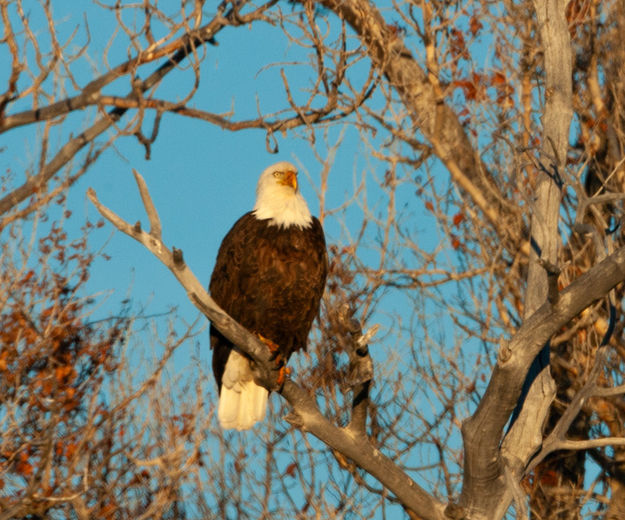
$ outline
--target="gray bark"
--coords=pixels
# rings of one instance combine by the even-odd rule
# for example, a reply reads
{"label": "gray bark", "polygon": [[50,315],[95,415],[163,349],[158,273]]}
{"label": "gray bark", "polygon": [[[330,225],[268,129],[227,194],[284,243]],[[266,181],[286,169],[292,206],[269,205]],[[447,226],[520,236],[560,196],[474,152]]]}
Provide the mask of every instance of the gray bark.
{"label": "gray bark", "polygon": [[[562,194],[561,187],[569,144],[569,131],[572,114],[572,52],[567,20],[565,14],[566,0],[533,0],[543,49],[545,74],[543,126],[536,191],[531,222],[531,234],[532,244],[529,261],[524,316],[528,317],[549,298],[557,298],[557,253],[561,240],[558,233],[558,219]],[[528,376],[533,382],[523,404],[523,408],[504,444],[505,456],[517,480],[522,477],[521,471],[542,443],[542,432],[556,388],[548,368],[549,360],[549,348],[546,344],[542,351],[531,366]]]}
{"label": "gray bark", "polygon": [[[500,362],[495,370],[487,392],[474,416],[463,424],[463,435],[465,442],[465,473],[461,504],[472,518],[502,518],[514,495],[514,486],[523,477],[525,467],[542,442],[542,432],[555,392],[555,384],[548,369],[540,371],[527,394],[523,408],[500,452],[499,445],[504,425],[514,403],[511,399],[514,395],[519,396],[525,375],[530,367],[552,335],[527,328],[551,305],[559,306],[562,302],[557,292],[557,255],[560,238],[558,234],[558,218],[560,209],[562,176],[566,163],[572,107],[572,56],[568,26],[565,14],[566,0],[533,0],[543,48],[545,76],[543,125],[536,192],[532,208],[531,231],[531,243],[523,325],[509,346],[504,345],[500,353]],[[518,363],[514,374],[509,374],[510,379],[498,372],[511,362],[501,363],[501,356],[508,348],[512,351],[518,348],[524,350],[524,362]],[[547,321],[536,327],[547,327],[556,332]],[[556,315],[542,318],[548,320],[555,319]]]}

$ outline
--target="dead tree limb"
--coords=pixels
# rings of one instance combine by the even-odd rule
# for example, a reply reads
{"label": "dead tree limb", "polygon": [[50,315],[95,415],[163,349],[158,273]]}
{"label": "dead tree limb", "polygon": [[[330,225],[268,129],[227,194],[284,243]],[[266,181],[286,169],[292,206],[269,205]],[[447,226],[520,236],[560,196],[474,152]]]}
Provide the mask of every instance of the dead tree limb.
{"label": "dead tree limb", "polygon": [[[281,388],[277,384],[278,369],[271,360],[271,353],[264,343],[225,313],[214,301],[183,260],[181,251],[174,248],[171,252],[162,241],[160,234],[160,222],[146,185],[141,176],[135,172],[138,187],[147,212],[152,231],[147,232],[142,229],[139,223],[133,226],[99,202],[94,190],[90,188],[86,194],[102,216],[110,222],[119,230],[141,243],[171,271],[187,293],[189,299],[223,334],[256,362],[258,369],[255,380],[261,385],[282,395],[293,408],[287,419],[303,431],[310,433],[322,441],[330,448],[339,452],[382,483],[396,496],[403,506],[425,520],[440,520],[444,518],[443,513],[444,505],[435,499],[416,483],[390,459],[373,446],[365,435],[356,435],[352,428],[340,428],[329,421],[318,408],[313,397],[304,389],[288,378]],[[362,424],[363,418],[358,416],[357,423]]]}

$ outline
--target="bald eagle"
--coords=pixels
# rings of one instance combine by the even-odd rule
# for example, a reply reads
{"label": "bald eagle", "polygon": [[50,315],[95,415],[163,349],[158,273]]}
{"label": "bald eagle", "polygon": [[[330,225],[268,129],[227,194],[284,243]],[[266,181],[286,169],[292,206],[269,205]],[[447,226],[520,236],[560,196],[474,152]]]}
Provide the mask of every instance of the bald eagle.
{"label": "bald eagle", "polygon": [[[268,344],[285,364],[292,352],[306,348],[307,339],[313,320],[318,313],[328,270],[328,264],[324,233],[319,220],[311,214],[304,198],[298,189],[296,167],[288,162],[279,162],[265,169],[259,178],[254,209],[241,217],[223,239],[219,249],[209,288],[212,297],[229,315]],[[250,428],[264,417],[269,392],[254,382],[249,359],[211,325],[210,340],[213,351],[212,366],[219,392],[218,418],[222,428],[242,430]]]}

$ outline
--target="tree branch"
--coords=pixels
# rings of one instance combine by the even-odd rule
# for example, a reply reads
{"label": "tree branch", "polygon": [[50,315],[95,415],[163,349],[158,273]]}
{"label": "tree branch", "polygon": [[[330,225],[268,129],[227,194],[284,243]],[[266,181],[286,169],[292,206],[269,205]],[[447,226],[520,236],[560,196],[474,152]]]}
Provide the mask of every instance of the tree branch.
{"label": "tree branch", "polygon": [[[101,117],[90,127],[74,138],[69,140],[49,162],[43,166],[38,174],[31,177],[22,185],[0,199],[0,216],[44,187],[48,181],[84,147],[116,123],[131,107],[115,107]],[[224,7],[220,8],[217,15],[205,26],[182,37],[173,44],[164,47],[169,53],[173,52],[160,67],[146,78],[135,83],[131,92],[127,95],[128,99],[137,100],[139,96],[156,85],[181,62],[191,55],[197,47],[213,40],[215,35],[226,26],[247,23],[259,12],[276,2],[273,0],[242,18],[238,15],[234,8],[222,16]],[[127,73],[147,59],[153,56],[148,53],[147,57],[142,54],[136,58],[127,62],[86,86],[82,93],[77,97],[64,100],[49,106],[0,119],[0,133],[16,126],[61,116],[69,112],[97,102],[99,90],[108,83],[119,77],[119,73]],[[160,57],[161,53],[156,51],[154,57]]]}
{"label": "tree branch", "polygon": [[[534,413],[519,414],[511,429],[511,439],[523,439],[522,443],[507,442],[505,448],[506,458],[514,461],[515,478],[520,479],[525,465],[539,447],[545,422],[555,391],[550,373],[543,365],[548,363],[550,337],[562,326],[595,300],[606,295],[611,288],[622,280],[624,263],[612,273],[614,284],[600,293],[581,294],[590,290],[592,283],[587,278],[596,279],[604,264],[598,264],[559,295],[557,287],[557,255],[560,239],[558,231],[562,178],[566,163],[572,107],[571,45],[565,11],[566,0],[533,0],[544,52],[545,85],[545,107],[542,120],[544,125],[539,162],[539,172],[532,211],[531,244],[524,309],[524,323],[509,344],[509,350],[502,350],[486,392],[476,412],[462,427],[465,444],[465,470],[461,503],[469,510],[484,515],[493,509],[492,485],[504,491],[500,445],[504,426],[516,404],[520,409],[530,397],[534,402],[526,403]],[[537,386],[521,398],[525,377],[528,385]],[[625,260],[625,251],[621,250],[620,260]]]}
{"label": "tree branch", "polygon": [[552,335],[595,301],[603,297],[614,287],[625,280],[625,246],[586,272],[562,291],[556,305],[545,302],[534,314],[527,318],[509,343],[502,345],[497,363],[493,371],[487,388],[475,413],[463,423],[462,430],[465,446],[465,479],[463,494],[471,504],[485,487],[491,485],[491,495],[482,492],[481,499],[488,500],[498,487],[503,491],[504,484],[501,477],[503,473],[501,456],[499,447],[505,426],[520,394],[524,379],[533,360]]}
{"label": "tree branch", "polygon": [[[256,362],[258,371],[256,381],[268,389],[277,391],[292,405],[292,412],[287,419],[304,431],[311,433],[331,448],[341,453],[374,477],[395,494],[402,504],[425,520],[442,520],[444,506],[419,486],[392,461],[381,453],[363,435],[356,435],[352,428],[339,428],[323,416],[312,397],[303,389],[287,377],[281,389],[276,383],[278,374],[275,364],[271,360],[271,353],[265,344],[226,314],[214,301],[183,261],[181,254],[172,253],[154,232],[146,233],[138,225],[132,226],[99,202],[94,190],[89,188],[87,195],[103,217],[113,224],[116,228],[139,242],[160,260],[174,275],[186,291],[190,300],[218,329],[225,336]],[[156,212],[144,181],[139,174],[135,172],[138,187],[148,213],[152,215]]]}
{"label": "tree branch", "polygon": [[433,151],[445,165],[454,181],[470,196],[499,234],[503,234],[502,219],[510,216],[504,211],[503,198],[479,160],[455,112],[445,103],[426,73],[421,69],[397,31],[391,30],[374,3],[367,0],[320,0],[321,4],[332,11],[354,29],[366,47],[371,60],[386,77],[391,85],[399,94],[414,124],[432,145]]}

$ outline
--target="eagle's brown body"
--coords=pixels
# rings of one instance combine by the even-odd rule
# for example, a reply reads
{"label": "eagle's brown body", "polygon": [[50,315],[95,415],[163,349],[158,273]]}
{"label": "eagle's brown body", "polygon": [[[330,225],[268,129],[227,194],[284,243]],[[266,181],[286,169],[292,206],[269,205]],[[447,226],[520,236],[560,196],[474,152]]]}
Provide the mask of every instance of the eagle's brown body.
{"label": "eagle's brown body", "polygon": [[[210,295],[229,315],[253,333],[257,333],[277,344],[280,348],[279,352],[285,360],[295,351],[306,348],[307,337],[313,321],[319,310],[319,304],[324,288],[328,267],[324,235],[321,225],[314,216],[309,228],[294,226],[286,228],[271,224],[266,220],[258,220],[252,212],[248,212],[237,221],[221,243],[210,284]],[[222,374],[233,345],[211,325],[210,335],[213,352],[213,369],[217,384],[221,388]]]}

